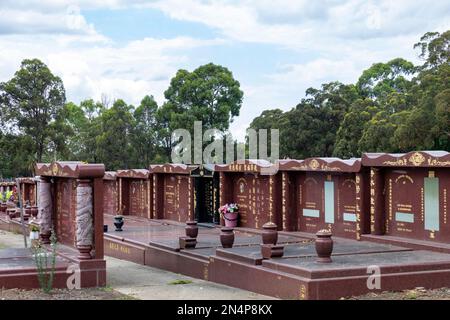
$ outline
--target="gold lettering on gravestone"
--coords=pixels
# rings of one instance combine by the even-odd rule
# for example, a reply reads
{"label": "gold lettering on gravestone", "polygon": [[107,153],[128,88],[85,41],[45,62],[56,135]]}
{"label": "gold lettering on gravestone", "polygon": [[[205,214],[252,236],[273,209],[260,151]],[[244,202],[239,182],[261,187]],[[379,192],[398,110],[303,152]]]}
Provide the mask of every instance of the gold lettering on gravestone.
{"label": "gold lettering on gravestone", "polygon": [[421,191],[421,219],[423,223],[424,221],[424,189],[422,186]]}
{"label": "gold lettering on gravestone", "polygon": [[121,252],[122,253],[129,254],[131,253],[129,248],[112,242],[109,243],[109,248],[115,251]]}
{"label": "gold lettering on gravestone", "polygon": [[305,202],[305,206],[306,208],[315,209],[316,207],[316,203],[314,202]]}
{"label": "gold lettering on gravestone", "polygon": [[[392,191],[392,179],[389,179],[389,201],[389,220],[391,220],[392,222],[393,216],[393,208]],[[387,225],[387,233],[388,231],[388,226],[390,225]]]}
{"label": "gold lettering on gravestone", "polygon": [[444,224],[447,224],[447,189],[443,189],[443,203],[444,219]]}
{"label": "gold lettering on gravestone", "polygon": [[301,285],[299,291],[299,299],[301,300],[305,300],[307,297],[307,293],[305,285]]}

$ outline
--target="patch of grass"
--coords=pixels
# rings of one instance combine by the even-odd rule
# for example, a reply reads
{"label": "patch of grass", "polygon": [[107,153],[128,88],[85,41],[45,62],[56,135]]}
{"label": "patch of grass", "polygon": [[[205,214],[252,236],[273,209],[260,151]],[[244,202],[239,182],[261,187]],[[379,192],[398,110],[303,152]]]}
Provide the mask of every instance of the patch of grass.
{"label": "patch of grass", "polygon": [[139,300],[139,299],[131,295],[127,295],[123,294],[122,295],[116,298],[116,300]]}
{"label": "patch of grass", "polygon": [[416,291],[412,290],[410,290],[405,293],[405,299],[412,300],[413,300],[417,299],[418,295]]}
{"label": "patch of grass", "polygon": [[104,287],[99,287],[98,289],[105,292],[113,292],[114,290],[111,286],[107,285]]}
{"label": "patch of grass", "polygon": [[192,281],[190,280],[177,279],[177,280],[172,281],[167,284],[172,285],[188,284],[192,283]]}

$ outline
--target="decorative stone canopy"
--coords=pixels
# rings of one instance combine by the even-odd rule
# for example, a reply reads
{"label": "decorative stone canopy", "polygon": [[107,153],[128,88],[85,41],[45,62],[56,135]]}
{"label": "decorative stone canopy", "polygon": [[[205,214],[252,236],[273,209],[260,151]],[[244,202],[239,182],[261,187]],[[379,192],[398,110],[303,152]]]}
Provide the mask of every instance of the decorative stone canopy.
{"label": "decorative stone canopy", "polygon": [[316,157],[318,158],[310,158],[303,160],[278,160],[279,170],[286,171],[308,171],[331,172],[359,172],[361,169],[361,158],[355,158],[343,160],[343,159],[331,157],[320,157],[322,158]]}
{"label": "decorative stone canopy", "polygon": [[15,186],[16,184],[16,182],[12,181],[0,181],[0,186],[4,187],[11,186]]}
{"label": "decorative stone canopy", "polygon": [[149,170],[150,173],[164,173],[183,174],[190,174],[192,170],[196,169],[198,167],[197,165],[175,164],[158,164],[154,165],[150,165]]}
{"label": "decorative stone canopy", "polygon": [[104,164],[88,164],[81,162],[62,162],[42,163],[37,163],[35,166],[35,174],[39,176],[59,177],[80,179],[85,178],[96,178],[103,177],[105,173],[105,168]]}
{"label": "decorative stone canopy", "polygon": [[364,166],[385,167],[446,167],[446,168],[450,167],[450,153],[443,151],[412,151],[414,152],[393,154],[385,153],[365,153],[362,157],[362,163]]}
{"label": "decorative stone canopy", "polygon": [[200,165],[196,168],[191,171],[191,176],[194,177],[213,177],[215,170],[215,165],[213,164],[202,164],[204,165]]}
{"label": "decorative stone canopy", "polygon": [[116,176],[122,178],[127,178],[144,179],[148,179],[149,177],[149,171],[146,169],[128,169],[124,170],[118,170]]}
{"label": "decorative stone canopy", "polygon": [[261,171],[265,171],[272,168],[273,164],[266,160],[258,159],[249,159],[247,160],[239,160],[234,162],[230,164],[220,165],[216,165],[215,168],[216,171],[231,172],[239,172],[260,173]]}
{"label": "decorative stone canopy", "polygon": [[19,177],[21,178],[16,178],[16,181],[22,184],[34,184],[36,183],[36,179],[32,177]]}
{"label": "decorative stone canopy", "polygon": [[117,172],[113,171],[106,171],[104,176],[103,179],[104,180],[108,180],[113,181],[117,179]]}

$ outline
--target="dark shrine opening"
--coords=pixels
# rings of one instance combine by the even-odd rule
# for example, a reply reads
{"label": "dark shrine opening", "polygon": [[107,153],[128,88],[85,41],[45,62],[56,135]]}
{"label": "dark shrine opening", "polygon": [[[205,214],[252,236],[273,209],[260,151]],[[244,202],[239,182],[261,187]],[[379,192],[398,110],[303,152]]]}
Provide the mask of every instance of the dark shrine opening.
{"label": "dark shrine opening", "polygon": [[214,166],[204,165],[195,169],[191,172],[191,176],[194,180],[194,212],[195,218],[199,223],[216,224],[220,224],[220,217],[218,213],[219,201],[219,178],[215,175],[213,170]]}

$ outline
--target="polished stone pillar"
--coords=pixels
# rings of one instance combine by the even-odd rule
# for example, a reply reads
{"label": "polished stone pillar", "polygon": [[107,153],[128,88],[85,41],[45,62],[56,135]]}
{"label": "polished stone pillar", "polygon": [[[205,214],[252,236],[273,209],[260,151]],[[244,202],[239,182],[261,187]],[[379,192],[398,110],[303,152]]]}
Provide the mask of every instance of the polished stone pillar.
{"label": "polished stone pillar", "polygon": [[77,180],[76,199],[76,234],[77,248],[81,254],[77,257],[81,260],[91,259],[90,252],[93,246],[94,227],[93,220],[93,192],[91,184],[89,180]]}
{"label": "polished stone pillar", "polygon": [[39,209],[38,218],[40,221],[40,235],[42,242],[47,244],[50,243],[50,237],[53,226],[52,220],[53,206],[53,202],[51,190],[52,186],[51,182],[47,179],[41,178],[40,182],[39,193]]}

